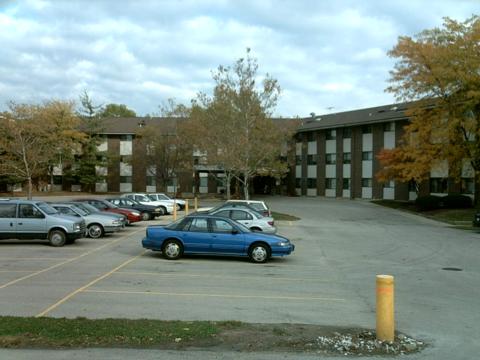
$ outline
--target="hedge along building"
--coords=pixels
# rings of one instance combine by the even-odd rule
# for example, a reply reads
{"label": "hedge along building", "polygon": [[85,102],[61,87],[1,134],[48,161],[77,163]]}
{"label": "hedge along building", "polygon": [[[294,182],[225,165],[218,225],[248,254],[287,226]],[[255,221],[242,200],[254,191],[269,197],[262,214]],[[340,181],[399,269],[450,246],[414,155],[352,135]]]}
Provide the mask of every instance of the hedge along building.
{"label": "hedge along building", "polygon": [[409,103],[402,103],[318,116],[313,115],[309,118],[305,118],[296,135],[294,181],[296,195],[373,199],[413,200],[419,195],[456,193],[473,194],[473,172],[467,168],[463,169],[461,183],[448,178],[448,165],[445,161],[435,168],[431,169],[429,181],[425,181],[417,186],[414,182],[405,183],[393,181],[384,184],[377,181],[375,175],[380,169],[380,164],[376,157],[382,148],[391,149],[398,145],[404,133],[404,127],[409,121],[405,113]]}

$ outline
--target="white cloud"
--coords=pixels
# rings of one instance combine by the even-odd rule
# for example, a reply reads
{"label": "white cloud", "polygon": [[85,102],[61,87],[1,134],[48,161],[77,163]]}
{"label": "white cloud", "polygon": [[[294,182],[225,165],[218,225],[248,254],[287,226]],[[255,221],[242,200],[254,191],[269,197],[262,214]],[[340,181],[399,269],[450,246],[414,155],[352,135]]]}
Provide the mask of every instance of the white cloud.
{"label": "white cloud", "polygon": [[186,103],[200,91],[209,93],[213,86],[211,71],[221,65],[230,65],[245,53],[245,48],[250,47],[259,61],[261,75],[268,72],[279,81],[283,91],[275,113],[282,116],[299,115],[304,116],[313,111],[320,114],[332,106],[339,111],[394,102],[392,96],[383,92],[393,62],[385,53],[393,47],[399,35],[414,35],[423,29],[441,25],[443,15],[463,20],[477,10],[476,2],[447,0],[432,3],[425,0],[407,2],[398,0],[361,2],[350,0],[332,2],[249,0],[240,2],[208,0],[160,1],[151,0],[139,1],[47,1],[29,0],[22,2],[7,2],[0,5],[0,49],[0,111],[8,100],[35,102],[54,97],[77,99],[83,90],[88,90],[97,103],[125,103],[140,114],[157,112],[160,103],[171,96]]}

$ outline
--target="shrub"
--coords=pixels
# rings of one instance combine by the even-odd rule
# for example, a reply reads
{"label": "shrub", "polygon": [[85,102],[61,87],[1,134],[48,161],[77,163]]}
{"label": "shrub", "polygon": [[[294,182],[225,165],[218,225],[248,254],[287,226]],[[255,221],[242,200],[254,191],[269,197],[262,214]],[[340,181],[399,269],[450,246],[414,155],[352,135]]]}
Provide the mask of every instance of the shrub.
{"label": "shrub", "polygon": [[442,198],[443,206],[446,208],[454,209],[459,208],[471,208],[473,204],[472,200],[469,196],[458,194],[450,194]]}
{"label": "shrub", "polygon": [[442,207],[443,198],[439,196],[431,195],[426,195],[428,196],[424,196],[418,197],[415,201],[416,205],[420,211],[426,211],[438,209]]}

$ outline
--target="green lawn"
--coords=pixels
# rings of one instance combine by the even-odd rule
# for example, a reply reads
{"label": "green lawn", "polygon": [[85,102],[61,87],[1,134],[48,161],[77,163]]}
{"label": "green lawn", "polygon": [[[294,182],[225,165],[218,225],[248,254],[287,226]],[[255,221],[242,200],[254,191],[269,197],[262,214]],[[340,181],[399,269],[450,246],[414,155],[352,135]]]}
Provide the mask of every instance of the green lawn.
{"label": "green lawn", "polygon": [[275,220],[282,221],[296,221],[301,219],[297,217],[292,215],[280,213],[272,211],[272,216]]}
{"label": "green lawn", "polygon": [[379,205],[397,209],[405,211],[429,218],[455,225],[459,225],[463,228],[473,228],[471,226],[474,215],[478,210],[474,208],[462,209],[440,209],[428,211],[419,211],[413,202],[406,202],[390,200],[374,200],[372,203]]}
{"label": "green lawn", "polygon": [[214,337],[217,333],[226,328],[239,327],[241,323],[229,322],[218,322],[200,321],[192,322],[148,320],[98,319],[94,320],[83,318],[72,319],[58,318],[44,318],[12,317],[0,317],[0,347],[73,347],[110,346],[145,347],[182,341],[200,341]]}

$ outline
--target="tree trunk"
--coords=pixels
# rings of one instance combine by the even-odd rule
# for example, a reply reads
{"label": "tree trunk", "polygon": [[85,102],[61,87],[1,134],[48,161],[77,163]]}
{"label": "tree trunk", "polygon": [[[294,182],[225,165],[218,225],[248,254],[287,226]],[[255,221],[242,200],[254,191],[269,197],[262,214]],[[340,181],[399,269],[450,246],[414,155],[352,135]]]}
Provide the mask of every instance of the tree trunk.
{"label": "tree trunk", "polygon": [[27,199],[30,200],[32,199],[32,193],[33,187],[32,178],[30,177],[28,177],[28,184],[27,195]]}
{"label": "tree trunk", "polygon": [[249,200],[249,178],[248,174],[245,174],[244,177],[243,187],[244,189],[244,196],[245,200]]}
{"label": "tree trunk", "polygon": [[226,173],[225,180],[226,194],[227,200],[230,200],[231,198],[231,175],[230,173]]}
{"label": "tree trunk", "polygon": [[479,207],[480,209],[479,199],[480,201],[480,179],[479,172],[475,171],[474,172],[474,200],[473,198],[474,207],[478,209]]}

